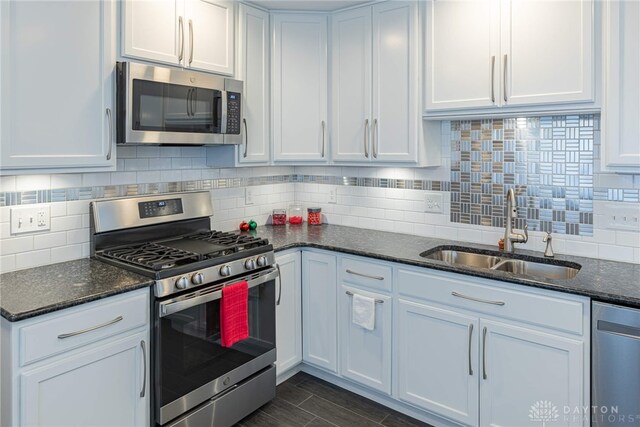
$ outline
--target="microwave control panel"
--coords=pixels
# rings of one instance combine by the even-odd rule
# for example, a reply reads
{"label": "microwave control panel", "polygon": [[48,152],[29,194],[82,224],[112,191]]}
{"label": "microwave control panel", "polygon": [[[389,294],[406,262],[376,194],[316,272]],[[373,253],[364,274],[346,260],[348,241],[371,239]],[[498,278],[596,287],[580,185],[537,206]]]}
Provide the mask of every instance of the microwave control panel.
{"label": "microwave control panel", "polygon": [[227,92],[227,127],[226,134],[240,134],[241,110],[241,94],[236,92]]}

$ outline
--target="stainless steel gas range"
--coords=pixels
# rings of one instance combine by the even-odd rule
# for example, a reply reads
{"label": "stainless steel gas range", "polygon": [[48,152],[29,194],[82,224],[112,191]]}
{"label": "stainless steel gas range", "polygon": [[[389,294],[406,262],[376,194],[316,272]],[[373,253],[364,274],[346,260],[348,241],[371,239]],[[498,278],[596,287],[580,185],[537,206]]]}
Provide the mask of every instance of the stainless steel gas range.
{"label": "stainless steel gas range", "polygon": [[[276,279],[279,275],[272,248],[267,240],[247,235],[210,230],[210,217],[213,213],[210,192],[194,192],[97,201],[91,204],[91,254],[94,258],[152,278],[155,282],[152,303],[152,369],[154,381],[152,391],[154,425],[171,426],[230,426],[275,397],[275,331]],[[248,317],[249,323],[249,338],[225,348],[220,343],[220,305],[223,287],[246,279],[249,287]]]}

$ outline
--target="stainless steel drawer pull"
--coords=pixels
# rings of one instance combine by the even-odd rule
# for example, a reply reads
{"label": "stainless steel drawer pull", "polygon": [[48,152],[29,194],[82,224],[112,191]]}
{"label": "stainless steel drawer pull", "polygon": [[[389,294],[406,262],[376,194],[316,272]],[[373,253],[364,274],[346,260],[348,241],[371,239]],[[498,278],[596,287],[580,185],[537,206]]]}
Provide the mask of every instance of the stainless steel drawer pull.
{"label": "stainless steel drawer pull", "polygon": [[377,159],[378,153],[378,147],[377,147],[379,135],[378,134],[378,120],[376,117],[373,122],[373,127],[372,146],[372,150],[373,158]]}
{"label": "stainless steel drawer pull", "polygon": [[487,327],[483,327],[483,343],[482,347],[483,359],[483,379],[485,380],[487,379],[486,366],[486,341]]}
{"label": "stainless steel drawer pull", "polygon": [[282,291],[282,281],[281,272],[279,264],[275,263],[275,266],[277,270],[278,285],[279,283],[278,290],[278,296],[276,301],[276,305],[279,306],[281,301]]}
{"label": "stainless steel drawer pull", "polygon": [[368,145],[368,133],[369,123],[369,119],[365,119],[364,126],[364,150],[365,158],[369,158]]}
{"label": "stainless steel drawer pull", "polygon": [[325,156],[325,121],[323,121],[321,122],[322,134],[322,146],[321,157],[324,158]]}
{"label": "stainless steel drawer pull", "polygon": [[504,101],[508,103],[507,86],[507,72],[508,60],[508,56],[506,53],[504,56],[503,77],[503,89]]}
{"label": "stainless steel drawer pull", "polygon": [[194,49],[194,43],[193,28],[193,24],[192,20],[189,20],[189,37],[190,49],[189,62],[188,60],[189,65],[191,65],[193,61]]}
{"label": "stainless steel drawer pull", "polygon": [[[383,304],[384,302],[384,300],[379,299],[375,299],[375,303],[378,304]],[[345,293],[350,296],[351,296],[355,295],[350,291],[346,291]]]}
{"label": "stainless steel drawer pull", "polygon": [[114,319],[105,323],[74,332],[58,335],[58,339],[63,339],[75,336],[93,331],[98,329],[103,328],[121,321],[123,320],[123,316],[119,316]]}
{"label": "stainless steel drawer pull", "polygon": [[347,269],[346,272],[350,274],[359,276],[376,280],[384,280],[384,277],[380,276],[373,276],[361,273],[356,272],[349,269]]}
{"label": "stainless steel drawer pull", "polygon": [[451,294],[453,296],[470,300],[482,303],[490,304],[494,305],[503,306],[505,305],[505,302],[501,301],[495,301],[482,299],[469,296],[461,294],[455,291],[452,291]]}
{"label": "stainless steel drawer pull", "polygon": [[107,160],[111,160],[112,155],[113,139],[113,122],[112,113],[110,108],[106,108],[106,114],[108,122],[108,128],[109,132],[108,141],[109,147],[108,152],[106,158]]}
{"label": "stainless steel drawer pull", "polygon": [[143,368],[143,382],[142,389],[139,395],[141,398],[145,396],[146,392],[146,382],[147,374],[146,349],[146,345],[144,340],[143,340],[139,342],[142,350]]}
{"label": "stainless steel drawer pull", "polygon": [[472,361],[472,343],[473,327],[473,323],[470,323],[468,329],[468,335],[469,333],[468,340],[468,371],[470,376],[473,376]]}
{"label": "stainless steel drawer pull", "polygon": [[178,22],[179,30],[178,28],[178,33],[180,41],[179,44],[180,44],[179,57],[179,62],[182,62],[184,54],[184,32],[183,17],[179,16]]}
{"label": "stainless steel drawer pull", "polygon": [[248,134],[247,123],[246,118],[243,118],[243,121],[245,133],[245,145],[243,157],[246,158],[248,153]]}

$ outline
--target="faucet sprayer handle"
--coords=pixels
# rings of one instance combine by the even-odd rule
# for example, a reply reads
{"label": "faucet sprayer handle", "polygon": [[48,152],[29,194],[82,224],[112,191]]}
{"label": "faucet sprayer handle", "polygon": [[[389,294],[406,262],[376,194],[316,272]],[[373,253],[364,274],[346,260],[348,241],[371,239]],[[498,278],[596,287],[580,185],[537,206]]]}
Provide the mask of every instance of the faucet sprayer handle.
{"label": "faucet sprayer handle", "polygon": [[543,242],[547,242],[547,241],[552,239],[552,237],[551,233],[547,232],[545,236],[543,238]]}

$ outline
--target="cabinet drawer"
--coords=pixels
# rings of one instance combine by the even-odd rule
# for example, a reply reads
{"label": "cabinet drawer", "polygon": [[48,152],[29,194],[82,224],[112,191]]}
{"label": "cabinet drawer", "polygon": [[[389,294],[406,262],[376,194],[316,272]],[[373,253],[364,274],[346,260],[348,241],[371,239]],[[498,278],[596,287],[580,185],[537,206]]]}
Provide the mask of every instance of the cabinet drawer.
{"label": "cabinet drawer", "polygon": [[147,324],[149,317],[148,311],[149,307],[148,289],[132,295],[116,296],[105,300],[64,310],[59,314],[52,315],[20,328],[19,332],[20,358],[20,367],[50,356],[76,348]]}
{"label": "cabinet drawer", "polygon": [[424,272],[400,268],[398,272],[398,289],[400,294],[415,297],[491,315],[511,319],[544,327],[572,333],[582,335],[584,331],[584,320],[585,308],[582,302],[563,298],[555,295],[544,295],[537,291],[528,292],[501,288],[497,283],[490,280],[458,275],[454,273],[440,273]]}
{"label": "cabinet drawer", "polygon": [[382,265],[374,261],[367,261],[360,259],[346,257],[342,257],[340,263],[339,278],[341,282],[346,282],[366,287],[374,290],[391,291],[392,285],[392,268],[386,265]]}

